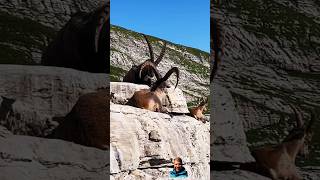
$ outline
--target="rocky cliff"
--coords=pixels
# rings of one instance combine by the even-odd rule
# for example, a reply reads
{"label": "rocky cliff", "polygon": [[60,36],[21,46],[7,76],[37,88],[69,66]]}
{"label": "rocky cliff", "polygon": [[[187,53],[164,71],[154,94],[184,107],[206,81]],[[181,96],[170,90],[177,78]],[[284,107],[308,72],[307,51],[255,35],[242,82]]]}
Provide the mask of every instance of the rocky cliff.
{"label": "rocky cliff", "polygon": [[[268,143],[279,143],[293,126],[294,122],[289,120],[293,113],[287,104],[291,103],[299,105],[302,109],[306,121],[310,116],[310,110],[320,107],[320,100],[318,95],[320,91],[320,63],[319,54],[320,41],[319,2],[312,0],[303,1],[297,0],[288,0],[275,1],[271,0],[251,1],[222,1],[217,7],[211,7],[211,15],[221,22],[224,54],[222,65],[217,77],[216,83],[227,88],[232,95],[238,113],[245,129],[250,147],[257,146]],[[304,161],[299,161],[299,164],[310,165],[319,165],[319,160],[320,136],[319,132],[315,132],[311,157]],[[320,122],[316,121],[315,130],[320,126]]]}

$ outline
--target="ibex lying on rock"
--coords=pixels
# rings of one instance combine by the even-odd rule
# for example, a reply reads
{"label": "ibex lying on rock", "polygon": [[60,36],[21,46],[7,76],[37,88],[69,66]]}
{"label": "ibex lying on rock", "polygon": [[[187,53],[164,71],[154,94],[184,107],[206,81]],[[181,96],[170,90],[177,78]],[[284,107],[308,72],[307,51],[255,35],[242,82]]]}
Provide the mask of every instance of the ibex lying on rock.
{"label": "ibex lying on rock", "polygon": [[60,123],[59,126],[49,135],[46,137],[50,138],[54,138],[63,139],[67,141],[71,141],[83,145],[96,147],[102,149],[108,149],[109,145],[110,137],[109,131],[110,113],[110,95],[109,88],[92,93],[89,93],[81,96],[70,112],[64,117],[59,119]]}
{"label": "ibex lying on rock", "polygon": [[42,56],[41,64],[43,65],[73,68],[78,70],[96,73],[110,73],[109,61],[110,51],[110,17],[110,0],[109,2],[91,13],[79,12],[73,15],[71,19],[66,24],[58,33],[57,37],[52,41],[44,52]]}
{"label": "ibex lying on rock", "polygon": [[[165,88],[168,88],[166,81],[171,75],[174,71],[175,72],[177,77],[177,81],[175,87],[176,88],[178,84],[179,78],[179,71],[177,67],[172,67],[166,74],[163,78],[157,77],[157,79],[158,79],[150,89],[143,89],[135,92],[133,96],[128,100],[127,105],[128,105],[141,108],[146,109],[157,112],[168,112],[163,108],[162,104],[164,98],[166,98]],[[156,76],[158,76],[157,73]]]}
{"label": "ibex lying on rock", "polygon": [[311,115],[311,119],[306,127],[304,126],[301,112],[296,109],[295,107],[291,106],[295,114],[297,125],[282,142],[282,143],[276,146],[268,146],[257,149],[251,152],[256,161],[259,171],[263,174],[263,173],[273,179],[297,180],[302,179],[299,175],[296,168],[295,164],[295,160],[298,153],[306,155],[307,151],[308,145],[311,141],[312,135],[311,127],[315,120],[315,116],[313,112]]}
{"label": "ibex lying on rock", "polygon": [[203,112],[207,111],[206,105],[208,102],[208,98],[204,99],[202,99],[202,100],[198,106],[197,107],[189,108],[190,116],[205,123],[207,120],[203,114]]}
{"label": "ibex lying on rock", "polygon": [[148,46],[150,55],[150,58],[139,65],[134,65],[127,73],[124,77],[123,80],[125,82],[129,82],[137,84],[145,84],[149,86],[151,86],[153,82],[152,83],[152,79],[155,75],[157,77],[161,77],[161,75],[158,71],[156,67],[159,64],[163,57],[165,53],[166,46],[166,42],[164,40],[164,44],[159,56],[155,62],[154,59],[153,49],[147,37],[143,34]]}

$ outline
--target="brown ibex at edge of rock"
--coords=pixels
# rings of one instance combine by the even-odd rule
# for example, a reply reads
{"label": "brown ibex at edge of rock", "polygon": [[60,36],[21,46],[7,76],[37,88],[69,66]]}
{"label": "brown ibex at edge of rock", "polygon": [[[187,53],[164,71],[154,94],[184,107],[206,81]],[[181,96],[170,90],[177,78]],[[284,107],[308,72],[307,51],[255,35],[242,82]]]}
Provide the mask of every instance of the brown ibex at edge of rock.
{"label": "brown ibex at edge of rock", "polygon": [[177,79],[177,81],[175,87],[176,88],[178,84],[179,80],[179,71],[177,67],[172,67],[166,74],[163,78],[160,78],[156,73],[157,79],[158,79],[150,89],[142,89],[138,91],[135,92],[133,96],[129,99],[126,105],[128,105],[140,108],[147,109],[151,111],[158,112],[168,112],[163,108],[162,104],[163,100],[166,96],[166,94],[164,90],[168,87],[166,82],[169,77],[170,77],[172,73],[176,73]]}
{"label": "brown ibex at edge of rock", "polygon": [[150,59],[146,60],[142,63],[139,65],[133,65],[133,66],[127,73],[123,78],[123,82],[129,82],[137,84],[145,84],[149,86],[151,86],[153,82],[152,83],[152,79],[154,76],[158,77],[162,77],[161,75],[156,68],[162,59],[165,53],[166,47],[166,41],[164,41],[164,44],[159,56],[155,62],[154,59],[153,49],[146,35],[143,34],[144,37],[147,43],[149,49]]}
{"label": "brown ibex at edge of rock", "polygon": [[190,108],[189,109],[190,114],[188,114],[192,117],[193,117],[198,120],[202,121],[204,123],[208,120],[206,119],[205,118],[205,117],[203,113],[203,112],[207,111],[206,105],[208,102],[208,98],[204,99],[204,97],[201,102],[200,102],[198,106]]}
{"label": "brown ibex at edge of rock", "polygon": [[276,180],[280,179],[291,180],[298,180],[302,179],[298,173],[297,168],[295,164],[295,160],[298,153],[305,155],[308,153],[307,150],[312,137],[312,133],[311,128],[316,118],[314,112],[311,113],[311,119],[308,124],[309,125],[304,126],[301,111],[296,108],[292,105],[290,105],[294,112],[297,125],[297,127],[291,130],[289,134],[282,142],[282,143],[276,146],[266,146],[252,151],[252,154],[256,161],[256,171],[269,177]]}
{"label": "brown ibex at edge of rock", "polygon": [[78,100],[70,112],[64,117],[58,117],[59,121],[59,126],[55,129],[53,131],[47,138],[56,138],[74,142],[74,143],[81,144],[86,146],[90,146],[105,150],[109,148],[110,136],[110,101],[110,97],[109,86],[108,88],[91,93],[85,94],[80,96]]}

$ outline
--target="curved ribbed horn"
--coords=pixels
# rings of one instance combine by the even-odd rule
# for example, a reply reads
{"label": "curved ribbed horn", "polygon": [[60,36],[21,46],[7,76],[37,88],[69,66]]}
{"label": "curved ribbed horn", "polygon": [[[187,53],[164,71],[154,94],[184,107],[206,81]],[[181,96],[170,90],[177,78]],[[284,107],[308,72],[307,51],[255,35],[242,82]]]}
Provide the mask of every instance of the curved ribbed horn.
{"label": "curved ribbed horn", "polygon": [[108,3],[97,9],[94,13],[95,13],[94,17],[97,18],[97,25],[95,31],[95,37],[94,41],[95,45],[95,51],[97,54],[98,50],[98,44],[102,28],[105,23],[107,23],[110,17],[110,12],[109,8],[110,6],[109,1]]}
{"label": "curved ribbed horn", "polygon": [[179,78],[179,71],[177,67],[174,67],[172,68],[168,71],[164,77],[156,81],[154,86],[151,89],[151,91],[154,91],[155,90],[164,82],[173,74],[171,73],[176,73],[177,79],[177,81],[175,87],[176,88],[178,84]]}
{"label": "curved ribbed horn", "polygon": [[302,128],[303,126],[303,121],[301,111],[296,108],[296,107],[291,104],[289,104],[289,105],[294,112],[295,113],[295,117],[297,125],[298,128]]}
{"label": "curved ribbed horn", "polygon": [[154,62],[154,58],[153,49],[146,35],[144,33],[143,35],[147,43],[149,49],[150,59],[153,63]]}
{"label": "curved ribbed horn", "polygon": [[165,41],[164,40],[164,44],[159,56],[155,62],[156,67],[157,66],[163,58],[164,54],[165,54],[167,42]]}
{"label": "curved ribbed horn", "polygon": [[175,87],[176,88],[178,84],[179,80],[179,69],[176,67],[174,67],[170,69],[162,79],[164,80],[162,81],[166,81],[172,74],[173,73],[175,73],[177,78],[176,84]]}
{"label": "curved ribbed horn", "polygon": [[150,67],[153,71],[157,79],[157,80],[161,79],[160,73],[158,71],[155,66],[153,62],[147,61],[145,61],[142,65],[139,71],[139,78],[141,79],[142,72],[144,69],[145,68]]}

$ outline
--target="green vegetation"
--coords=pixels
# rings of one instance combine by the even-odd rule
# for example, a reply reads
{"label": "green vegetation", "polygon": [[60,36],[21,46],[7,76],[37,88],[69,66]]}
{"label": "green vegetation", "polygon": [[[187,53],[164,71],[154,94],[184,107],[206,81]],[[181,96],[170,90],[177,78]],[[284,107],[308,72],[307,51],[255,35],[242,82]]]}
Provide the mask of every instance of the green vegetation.
{"label": "green vegetation", "polygon": [[124,76],[127,71],[126,71],[121,68],[110,65],[110,81],[115,82],[120,82]]}
{"label": "green vegetation", "polygon": [[0,63],[21,64],[36,64],[32,60],[31,49],[37,49],[42,50],[45,48],[47,40],[51,40],[55,35],[56,31],[37,22],[27,18],[19,18],[8,14],[4,12],[0,12],[0,35],[1,43],[0,54],[1,56]]}
{"label": "green vegetation", "polygon": [[[203,65],[192,60],[186,58],[182,56],[180,52],[171,49],[167,49],[167,54],[171,57],[173,61],[179,65],[186,67],[187,71],[191,72],[192,73],[201,75],[204,78],[209,78],[209,68]],[[168,45],[174,45],[177,49],[181,50],[186,51],[196,56],[200,59],[205,59],[209,60],[209,53],[193,48],[183,46],[168,42],[167,41]],[[129,37],[134,38],[138,40],[144,41],[142,34],[114,25],[111,25],[111,31],[114,31],[119,32],[129,38]],[[148,38],[154,47],[155,46],[161,46],[159,41],[163,41],[163,40],[152,36],[148,36]]]}
{"label": "green vegetation", "polygon": [[168,52],[167,52],[172,59],[171,60],[175,62],[177,64],[186,68],[186,70],[190,72],[190,73],[197,74],[202,77],[205,78],[209,78],[210,75],[209,68],[199,63],[189,59],[187,59],[181,55],[181,53],[174,50],[168,50]]}

